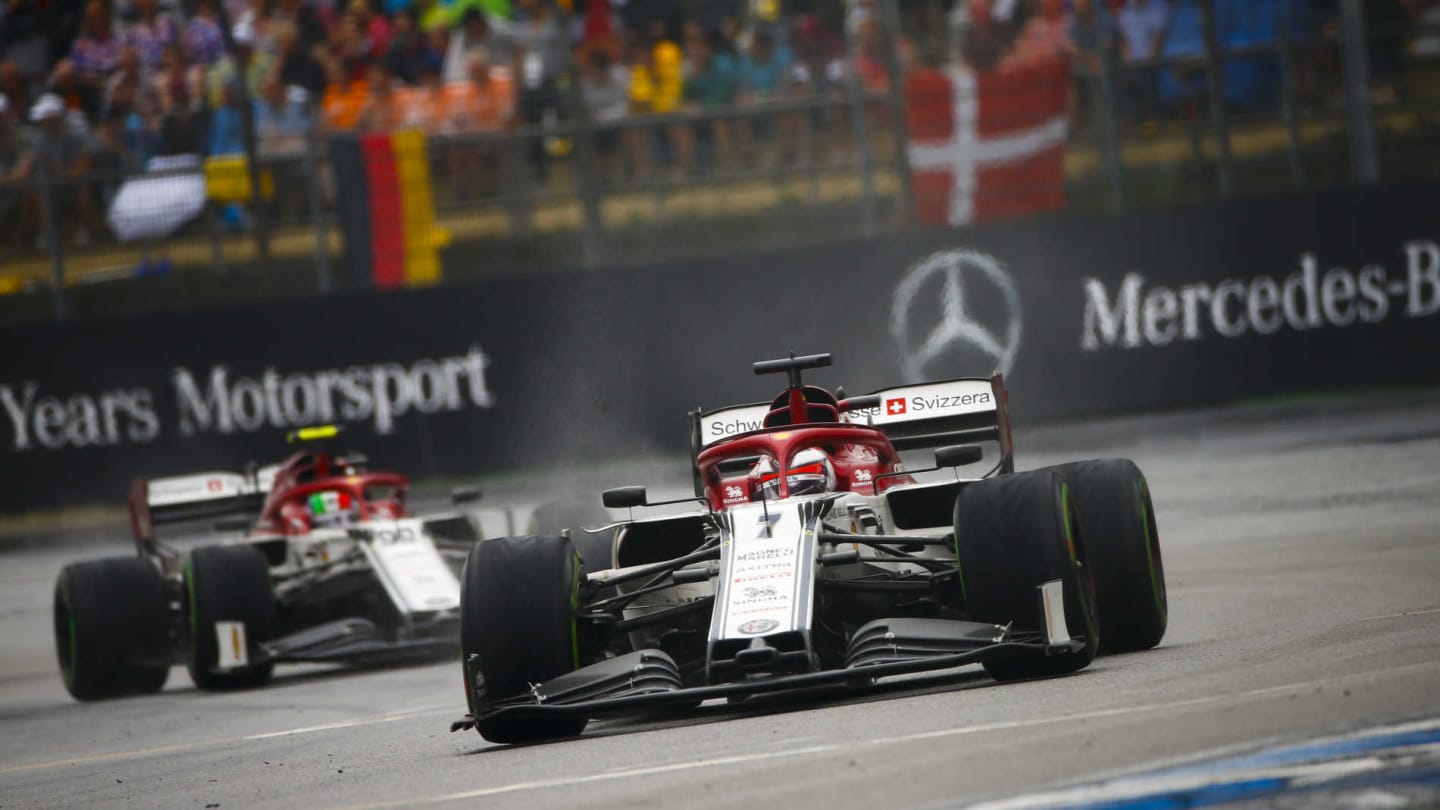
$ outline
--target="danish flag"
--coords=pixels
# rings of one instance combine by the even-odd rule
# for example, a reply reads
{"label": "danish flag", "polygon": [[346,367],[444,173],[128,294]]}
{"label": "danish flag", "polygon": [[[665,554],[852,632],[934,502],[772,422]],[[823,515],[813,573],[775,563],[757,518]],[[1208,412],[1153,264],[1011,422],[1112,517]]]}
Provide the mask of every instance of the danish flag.
{"label": "danish flag", "polygon": [[1016,217],[1065,207],[1064,163],[1071,76],[1068,58],[1052,58],[1005,70],[978,73],[966,67],[916,70],[906,81],[909,156],[917,222],[931,225],[957,225]]}

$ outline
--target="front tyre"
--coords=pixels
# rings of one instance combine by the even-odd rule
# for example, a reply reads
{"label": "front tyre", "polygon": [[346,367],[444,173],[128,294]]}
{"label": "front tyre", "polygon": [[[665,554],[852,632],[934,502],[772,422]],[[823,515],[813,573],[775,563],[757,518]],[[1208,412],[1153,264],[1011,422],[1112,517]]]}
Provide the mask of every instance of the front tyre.
{"label": "front tyre", "polygon": [[163,578],[151,562],[138,556],[76,563],[66,566],[57,579],[53,603],[53,618],[58,662],[65,688],[75,699],[83,701],[157,692],[163,688],[170,670],[169,611]]}
{"label": "front tyre", "polygon": [[1085,539],[1097,592],[1097,608],[1105,628],[1101,651],[1107,653],[1143,650],[1156,646],[1164,636],[1168,619],[1168,602],[1158,534],[1148,486],[1140,469],[1129,459],[1108,459],[1076,462],[1055,467],[1074,489],[1081,534]]}
{"label": "front tyre", "polygon": [[954,519],[956,549],[966,607],[972,620],[1012,626],[1012,632],[1044,634],[1046,628],[1036,589],[1047,581],[1060,580],[1064,583],[1065,620],[1072,635],[1086,642],[1081,651],[1051,655],[1018,655],[985,660],[984,667],[995,679],[1006,680],[1067,674],[1085,667],[1092,661],[1098,648],[1099,629],[1086,550],[1077,526],[1074,497],[1064,479],[1053,470],[1038,470],[970,483],[962,488],[956,500]]}
{"label": "front tyre", "polygon": [[578,614],[579,589],[584,577],[584,567],[571,541],[559,536],[524,536],[480,541],[472,549],[466,563],[461,595],[461,630],[462,664],[468,700],[482,738],[497,743],[522,743],[578,736],[589,722],[585,718],[566,717],[517,723],[504,717],[483,717],[484,709],[499,701],[528,694],[532,686],[576,670],[581,666]]}
{"label": "front tyre", "polygon": [[[267,660],[262,643],[271,638],[275,619],[275,605],[270,585],[268,564],[259,550],[249,545],[218,545],[198,548],[191,552],[184,571],[186,606],[186,663],[193,682],[199,689],[222,690],[256,687],[267,683],[273,672],[273,663]],[[216,622],[238,622],[244,624],[245,654],[248,665],[222,670]]]}

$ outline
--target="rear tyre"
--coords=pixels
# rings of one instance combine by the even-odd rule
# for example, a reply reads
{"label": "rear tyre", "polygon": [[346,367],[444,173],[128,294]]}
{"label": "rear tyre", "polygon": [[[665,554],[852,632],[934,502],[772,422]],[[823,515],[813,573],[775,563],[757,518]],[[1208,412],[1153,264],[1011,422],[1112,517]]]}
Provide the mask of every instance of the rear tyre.
{"label": "rear tyre", "polygon": [[1055,467],[1075,491],[1076,509],[1096,587],[1098,612],[1104,624],[1102,653],[1142,650],[1156,646],[1164,636],[1168,617],[1168,605],[1158,533],[1149,491],[1143,474],[1133,462],[1124,458],[1076,462]]}
{"label": "rear tyre", "polygon": [[1022,655],[987,660],[983,666],[995,679],[1006,680],[1067,674],[1089,665],[1096,653],[1099,635],[1092,579],[1075,517],[1074,500],[1065,481],[1053,470],[1038,470],[971,483],[962,488],[956,502],[954,520],[957,555],[966,606],[973,620],[998,624],[1013,623],[1012,631],[1044,633],[1045,625],[1036,589],[1045,582],[1063,580],[1066,624],[1072,636],[1085,639],[1085,647],[1077,652],[1044,656]]}
{"label": "rear tyre", "polygon": [[168,606],[163,579],[153,564],[142,557],[128,557],[77,563],[66,566],[57,579],[52,609],[58,662],[65,687],[74,698],[84,701],[158,692],[163,688],[170,670],[170,647]]}
{"label": "rear tyre", "polygon": [[[482,717],[487,705],[529,693],[531,686],[579,669],[581,644],[577,615],[580,583],[585,569],[571,541],[558,536],[525,536],[481,541],[474,546],[466,562],[461,599],[461,646],[466,692],[482,738],[497,743],[524,743],[578,736],[586,727],[587,719],[566,717],[518,722],[502,717]],[[479,666],[469,664],[474,655]]]}
{"label": "rear tyre", "polygon": [[[256,687],[265,684],[273,675],[273,663],[266,660],[262,642],[271,639],[275,620],[275,606],[270,586],[268,564],[260,551],[251,545],[224,545],[198,548],[191,552],[184,571],[186,606],[186,663],[192,680],[199,689],[224,690]],[[222,671],[218,669],[220,658],[215,622],[243,622],[249,666]]]}

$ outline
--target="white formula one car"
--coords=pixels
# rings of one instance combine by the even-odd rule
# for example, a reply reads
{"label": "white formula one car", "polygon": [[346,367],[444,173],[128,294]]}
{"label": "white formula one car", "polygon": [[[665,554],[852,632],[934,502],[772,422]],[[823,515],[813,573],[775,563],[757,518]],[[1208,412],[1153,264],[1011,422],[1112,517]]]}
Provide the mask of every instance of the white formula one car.
{"label": "white formula one car", "polygon": [[[451,729],[475,728],[490,741],[513,743],[577,735],[592,718],[692,707],[704,700],[830,684],[862,686],[885,676],[978,663],[999,680],[1066,674],[1087,666],[1099,650],[1140,650],[1160,643],[1168,615],[1155,517],[1144,477],[1130,460],[1089,461],[1015,473],[1006,392],[1000,376],[893,388],[851,399],[801,382],[802,370],[831,364],[828,354],[755,363],[756,374],[787,373],[790,384],[773,402],[690,415],[698,511],[615,523],[611,568],[586,572],[567,536],[486,539],[472,548],[464,577],[461,610],[462,667],[469,714]],[[978,440],[998,443],[999,460],[985,476],[918,482],[901,464],[900,450],[935,448],[935,470],[957,469],[983,460]],[[606,491],[603,505],[617,510],[688,502],[649,502],[643,486]]]}
{"label": "white formula one car", "polygon": [[[70,564],[59,575],[54,598],[54,626],[60,670],[67,690],[80,701],[160,691],[173,664],[183,662],[198,688],[221,689],[255,686],[268,681],[277,662],[371,662],[454,653],[458,639],[459,566],[446,562],[442,548],[469,548],[480,536],[477,520],[461,512],[412,517],[407,510],[408,479],[396,473],[365,471],[362,457],[314,450],[296,453],[280,464],[240,473],[212,472],[135,482],[129,500],[137,555]],[[220,530],[247,530],[242,537],[184,551],[158,541],[155,524],[216,518]],[[300,438],[334,438],[336,428],[317,428],[291,435]],[[458,504],[480,497],[477,489],[456,489],[451,498]]]}

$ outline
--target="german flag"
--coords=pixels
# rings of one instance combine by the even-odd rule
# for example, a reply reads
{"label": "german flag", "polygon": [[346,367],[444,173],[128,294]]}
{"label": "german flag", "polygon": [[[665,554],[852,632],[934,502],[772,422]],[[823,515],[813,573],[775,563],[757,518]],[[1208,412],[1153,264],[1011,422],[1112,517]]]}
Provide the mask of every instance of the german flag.
{"label": "german flag", "polygon": [[340,213],[346,239],[347,262],[352,280],[384,289],[434,284],[442,280],[438,250],[448,242],[448,235],[436,225],[434,203],[425,136],[421,131],[403,131],[391,134],[367,134],[333,143],[332,154],[340,197]]}

